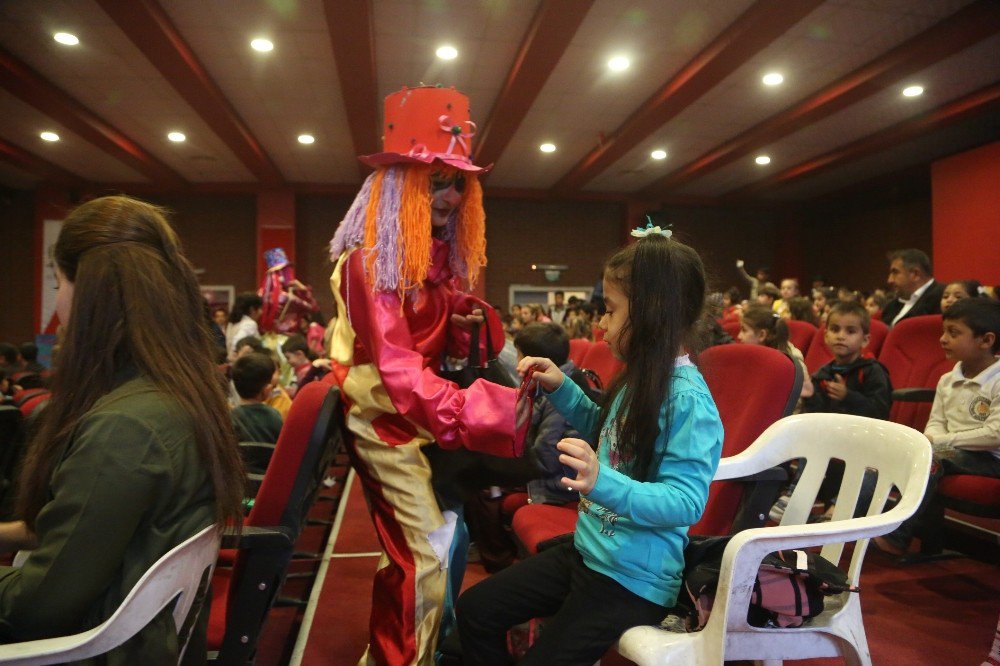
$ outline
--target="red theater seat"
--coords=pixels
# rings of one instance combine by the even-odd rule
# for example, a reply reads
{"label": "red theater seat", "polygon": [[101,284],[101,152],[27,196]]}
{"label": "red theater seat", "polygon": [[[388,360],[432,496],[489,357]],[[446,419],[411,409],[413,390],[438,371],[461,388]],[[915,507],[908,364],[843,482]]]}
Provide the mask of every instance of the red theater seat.
{"label": "red theater seat", "polygon": [[792,320],[785,320],[789,330],[789,341],[802,352],[804,357],[810,348],[817,332],[816,326],[804,321]]}
{"label": "red theater seat", "polygon": [[296,395],[249,514],[244,521],[243,534],[236,548],[220,552],[220,561],[212,580],[212,603],[208,634],[208,650],[221,663],[252,663],[258,637],[269,610],[283,582],[293,549],[338,442],[345,432],[339,390],[322,380],[305,385]]}
{"label": "red theater seat", "polygon": [[604,387],[608,386],[624,367],[623,363],[614,357],[609,345],[602,341],[591,345],[581,362],[581,368],[594,371],[600,379]]}
{"label": "red theater seat", "polygon": [[954,367],[954,362],[946,359],[940,343],[942,332],[942,315],[925,315],[901,320],[888,334],[878,359],[887,368],[894,391],[894,402],[890,412],[890,420],[923,431],[929,417],[931,402],[916,402],[905,400],[905,389],[935,389],[940,377]]}
{"label": "red theater seat", "polygon": [[590,341],[584,338],[577,338],[569,340],[569,345],[570,349],[569,354],[569,359],[573,362],[576,367],[580,368],[584,357],[589,349],[593,345]]}

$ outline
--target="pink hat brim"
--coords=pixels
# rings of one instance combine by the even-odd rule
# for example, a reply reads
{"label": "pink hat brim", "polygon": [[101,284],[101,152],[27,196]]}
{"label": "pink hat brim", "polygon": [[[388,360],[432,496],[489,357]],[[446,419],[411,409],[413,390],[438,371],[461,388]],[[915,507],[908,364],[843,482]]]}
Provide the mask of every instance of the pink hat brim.
{"label": "pink hat brim", "polygon": [[358,158],[361,162],[373,168],[386,165],[403,163],[420,164],[430,164],[437,162],[467,172],[484,174],[492,169],[492,164],[485,167],[476,166],[469,161],[460,157],[453,158],[436,155],[415,156],[391,152],[386,152],[362,156]]}

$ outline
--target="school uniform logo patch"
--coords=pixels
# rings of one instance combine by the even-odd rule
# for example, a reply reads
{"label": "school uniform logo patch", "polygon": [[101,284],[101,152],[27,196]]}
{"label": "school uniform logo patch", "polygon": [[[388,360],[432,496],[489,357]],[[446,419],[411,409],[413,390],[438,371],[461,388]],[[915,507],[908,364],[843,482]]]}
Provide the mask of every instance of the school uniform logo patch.
{"label": "school uniform logo patch", "polygon": [[978,421],[985,422],[990,412],[991,401],[983,396],[977,396],[971,403],[969,407],[969,412],[972,417]]}

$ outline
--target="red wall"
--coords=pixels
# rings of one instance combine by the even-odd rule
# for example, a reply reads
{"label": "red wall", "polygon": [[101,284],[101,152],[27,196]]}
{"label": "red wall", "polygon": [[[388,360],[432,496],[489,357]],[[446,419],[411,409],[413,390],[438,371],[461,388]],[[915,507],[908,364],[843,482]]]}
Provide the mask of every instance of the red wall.
{"label": "red wall", "polygon": [[1000,263],[996,249],[1000,230],[1000,141],[935,162],[932,166],[933,253],[936,277],[942,281],[973,278],[990,285],[1000,284]]}

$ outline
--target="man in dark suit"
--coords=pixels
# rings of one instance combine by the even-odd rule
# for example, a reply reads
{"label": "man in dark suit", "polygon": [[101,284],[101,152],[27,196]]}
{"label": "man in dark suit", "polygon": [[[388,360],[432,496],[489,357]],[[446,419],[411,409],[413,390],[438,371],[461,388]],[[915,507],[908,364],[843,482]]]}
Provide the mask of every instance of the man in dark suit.
{"label": "man in dark suit", "polygon": [[890,256],[890,269],[887,282],[890,287],[895,290],[897,298],[889,302],[883,310],[882,321],[891,327],[903,319],[920,315],[940,314],[940,303],[944,285],[934,281],[930,260],[924,252],[913,248],[894,251]]}

